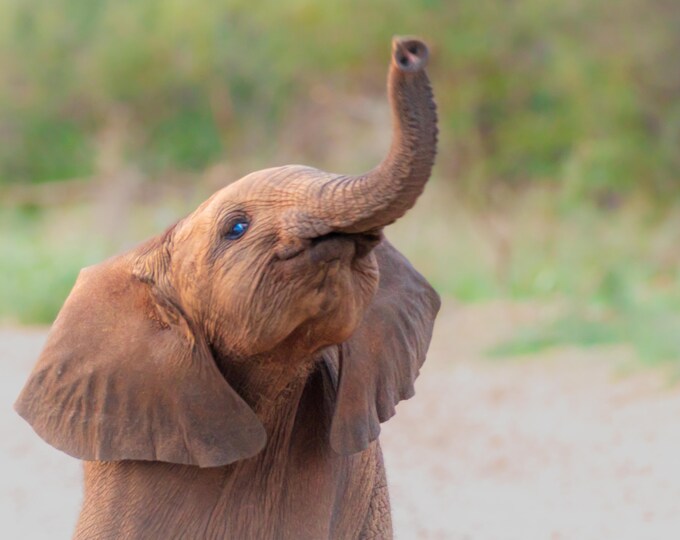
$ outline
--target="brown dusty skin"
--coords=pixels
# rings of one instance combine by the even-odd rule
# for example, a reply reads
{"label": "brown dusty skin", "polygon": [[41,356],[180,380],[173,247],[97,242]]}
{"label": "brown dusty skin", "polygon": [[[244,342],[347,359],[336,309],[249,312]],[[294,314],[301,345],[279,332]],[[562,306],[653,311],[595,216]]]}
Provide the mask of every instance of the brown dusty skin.
{"label": "brown dusty skin", "polygon": [[424,360],[440,302],[434,289],[377,230],[401,216],[415,202],[429,176],[434,154],[436,123],[430,87],[423,69],[428,49],[416,40],[395,40],[389,89],[395,112],[395,143],[384,164],[366,176],[319,183],[325,173],[297,166],[259,171],[228,185],[164,233],[123,254],[83,270],[54,323],[37,363],[15,404],[16,411],[51,445],[85,462],[84,502],[76,530],[76,538],[260,538],[264,539],[391,538],[389,502],[379,441],[380,423],[394,415],[396,403],[413,396],[413,385]]}

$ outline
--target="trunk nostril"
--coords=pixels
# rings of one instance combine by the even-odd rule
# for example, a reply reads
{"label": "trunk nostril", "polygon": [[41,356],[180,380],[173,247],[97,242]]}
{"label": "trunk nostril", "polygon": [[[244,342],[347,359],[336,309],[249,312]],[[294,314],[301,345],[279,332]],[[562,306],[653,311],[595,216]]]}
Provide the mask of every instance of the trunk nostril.
{"label": "trunk nostril", "polygon": [[426,65],[429,54],[426,45],[421,41],[413,39],[394,38],[393,43],[393,55],[395,63],[400,70],[410,72],[417,72],[423,69]]}

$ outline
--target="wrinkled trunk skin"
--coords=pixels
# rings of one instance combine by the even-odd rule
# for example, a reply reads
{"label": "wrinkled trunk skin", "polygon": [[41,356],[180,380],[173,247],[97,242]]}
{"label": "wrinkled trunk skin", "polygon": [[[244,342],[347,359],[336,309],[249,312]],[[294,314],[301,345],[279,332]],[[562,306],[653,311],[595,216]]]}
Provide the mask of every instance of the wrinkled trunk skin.
{"label": "wrinkled trunk skin", "polygon": [[328,414],[319,414],[325,409],[331,409],[333,401],[328,374],[319,369],[310,379],[290,388],[284,408],[267,429],[271,442],[262,453],[252,458],[225,467],[203,468],[157,462],[126,461],[114,462],[86,462],[84,504],[74,538],[81,539],[145,538],[150,539],[279,539],[304,540],[370,538],[391,539],[391,520],[381,451],[377,440],[362,452],[348,456],[341,456],[333,452],[328,443]]}
{"label": "wrinkled trunk skin", "polygon": [[313,207],[308,210],[307,218],[318,223],[314,227],[316,234],[334,231],[346,233],[362,233],[384,227],[404,215],[415,203],[430,176],[436,153],[437,139],[437,115],[429,80],[425,70],[428,58],[428,49],[422,42],[412,39],[395,38],[392,45],[393,51],[388,78],[388,93],[393,119],[393,138],[389,154],[378,167],[360,176],[325,175],[310,184],[308,199]]}

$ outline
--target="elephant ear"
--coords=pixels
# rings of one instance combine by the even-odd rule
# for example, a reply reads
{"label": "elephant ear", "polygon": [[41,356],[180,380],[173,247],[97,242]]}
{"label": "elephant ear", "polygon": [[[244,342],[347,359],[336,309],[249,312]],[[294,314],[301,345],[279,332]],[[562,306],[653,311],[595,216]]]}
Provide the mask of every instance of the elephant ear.
{"label": "elephant ear", "polygon": [[414,382],[424,361],[431,337],[434,321],[440,306],[439,296],[428,283],[395,248],[384,239],[375,250],[380,272],[379,288],[362,322],[350,339],[331,351],[326,361],[331,372],[337,361],[340,370],[336,405],[331,426],[330,442],[333,449],[340,454],[350,454],[364,450],[380,434],[380,424],[393,416],[397,402],[414,396]]}
{"label": "elephant ear", "polygon": [[210,467],[223,465],[255,455],[265,446],[266,434],[256,415],[228,384],[220,372],[203,338],[195,333],[178,311],[159,305],[150,285],[136,278],[132,270],[135,259],[133,252],[82,271],[52,328],[41,356],[15,405],[17,411],[47,443],[73,456],[85,460],[150,460]]}

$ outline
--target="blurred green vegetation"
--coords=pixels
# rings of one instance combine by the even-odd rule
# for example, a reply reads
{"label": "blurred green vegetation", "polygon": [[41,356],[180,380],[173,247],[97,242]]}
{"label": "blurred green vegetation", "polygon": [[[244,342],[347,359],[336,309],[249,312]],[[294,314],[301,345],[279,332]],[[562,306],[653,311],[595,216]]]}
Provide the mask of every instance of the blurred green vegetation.
{"label": "blurred green vegetation", "polygon": [[0,150],[0,182],[39,182],[93,174],[92,144],[117,115],[127,114],[130,139],[127,157],[155,173],[168,168],[202,169],[221,157],[259,151],[275,142],[291,104],[308,98],[313,83],[329,79],[353,81],[364,88],[381,88],[389,40],[394,33],[413,33],[425,36],[435,48],[433,71],[441,110],[442,152],[438,165],[467,191],[485,198],[490,185],[512,186],[541,182],[560,183],[573,198],[618,196],[640,191],[659,197],[677,197],[680,192],[680,78],[676,69],[680,40],[680,7],[669,0],[576,0],[558,3],[548,0],[458,0],[404,0],[321,2],[308,0],[247,2],[240,0],[5,0],[0,6],[0,64],[4,82],[0,88],[0,118],[3,126]]}
{"label": "blurred green vegetation", "polygon": [[[23,323],[51,323],[73,285],[79,269],[104,258],[107,252],[95,242],[82,242],[82,238],[62,231],[58,235],[42,215],[28,209],[13,211],[3,208],[0,217],[0,229],[3,233],[0,237],[0,274],[3,278],[0,282],[0,320],[8,319]],[[68,234],[70,242],[63,242],[63,233]]]}
{"label": "blurred green vegetation", "polygon": [[474,210],[453,195],[442,179],[435,179],[414,209],[388,230],[389,237],[406,254],[440,291],[466,303],[503,298],[554,305],[554,313],[541,322],[526,328],[511,339],[489,351],[492,356],[516,356],[536,353],[550,347],[566,345],[589,346],[624,343],[632,347],[640,359],[651,365],[680,360],[680,205],[661,211],[650,202],[630,201],[615,210],[606,211],[591,205],[563,206],[552,189],[534,188],[502,207],[485,212]]}
{"label": "blurred green vegetation", "polygon": [[[0,191],[0,244],[0,319],[28,322],[51,322],[81,268],[158,231],[192,208],[191,203],[214,188],[205,172],[227,163],[231,174],[292,161],[355,172],[373,163],[387,143],[367,144],[350,134],[375,133],[371,118],[356,119],[336,105],[365,95],[371,107],[384,107],[384,78],[391,36],[399,33],[423,36],[433,48],[431,72],[440,112],[441,143],[435,178],[424,198],[408,216],[393,227],[392,237],[442,292],[467,302],[503,297],[561,303],[562,314],[498,347],[497,354],[520,354],[555,345],[628,342],[648,360],[680,359],[680,72],[680,4],[673,0],[579,0],[557,3],[547,0],[401,0],[322,2],[306,0],[246,2],[241,0],[5,0],[0,6]],[[158,193],[149,205],[134,193],[124,211],[125,233],[99,226],[101,207],[79,202],[45,206],[15,195],[18,189],[76,179],[99,186],[122,170],[134,170],[143,185]],[[185,195],[167,197],[165,182],[178,177],[187,181]],[[328,137],[322,122],[345,123],[347,129]]]}

